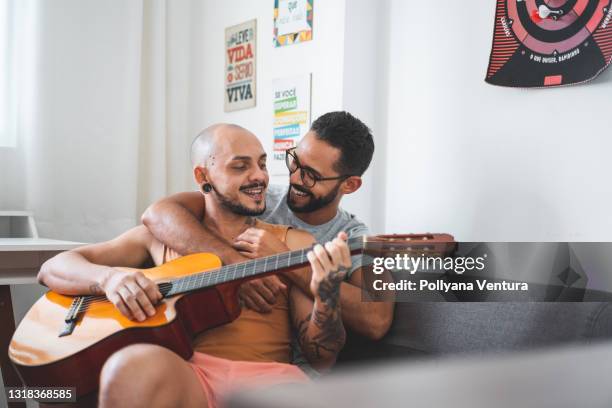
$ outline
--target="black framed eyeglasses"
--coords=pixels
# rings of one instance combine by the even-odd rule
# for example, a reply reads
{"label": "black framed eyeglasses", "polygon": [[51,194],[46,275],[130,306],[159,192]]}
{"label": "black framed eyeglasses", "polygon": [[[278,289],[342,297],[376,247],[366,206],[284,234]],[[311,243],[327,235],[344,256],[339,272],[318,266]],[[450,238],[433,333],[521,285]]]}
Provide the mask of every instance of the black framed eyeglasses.
{"label": "black framed eyeglasses", "polygon": [[316,183],[320,181],[339,180],[344,180],[352,176],[350,175],[344,175],[332,177],[322,177],[317,175],[312,169],[307,167],[303,167],[300,163],[297,156],[294,151],[297,147],[293,147],[293,148],[286,150],[286,155],[285,159],[286,165],[291,175],[299,169],[302,182],[305,187],[312,188]]}

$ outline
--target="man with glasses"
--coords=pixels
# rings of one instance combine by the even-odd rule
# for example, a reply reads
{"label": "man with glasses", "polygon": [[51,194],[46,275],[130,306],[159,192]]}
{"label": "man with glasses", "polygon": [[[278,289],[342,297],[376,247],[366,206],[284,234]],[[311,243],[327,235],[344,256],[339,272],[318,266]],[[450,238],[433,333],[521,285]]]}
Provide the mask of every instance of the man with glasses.
{"label": "man with glasses", "polygon": [[[367,234],[367,227],[353,215],[339,207],[342,197],[358,190],[362,183],[362,176],[369,166],[374,152],[373,136],[367,126],[348,112],[332,112],[323,115],[313,122],[310,130],[297,145],[286,153],[286,163],[290,173],[289,187],[269,185],[266,197],[266,211],[259,218],[269,223],[287,225],[307,231],[313,235],[318,242],[327,242],[343,230],[350,238]],[[220,239],[201,225],[200,220],[206,203],[201,192],[180,193],[160,201],[149,207],[143,216],[143,222],[156,238],[182,255],[199,252],[214,252],[227,264],[238,262],[287,250],[283,243],[265,231],[251,228],[230,242]],[[391,325],[394,304],[381,302],[363,302],[360,286],[362,279],[359,259],[353,258],[353,266],[341,288],[340,294],[342,317],[346,327],[370,339],[381,339]],[[246,306],[261,313],[268,313],[284,285],[276,275],[243,284],[239,295]],[[286,274],[293,283],[309,294],[310,274],[301,270]]]}

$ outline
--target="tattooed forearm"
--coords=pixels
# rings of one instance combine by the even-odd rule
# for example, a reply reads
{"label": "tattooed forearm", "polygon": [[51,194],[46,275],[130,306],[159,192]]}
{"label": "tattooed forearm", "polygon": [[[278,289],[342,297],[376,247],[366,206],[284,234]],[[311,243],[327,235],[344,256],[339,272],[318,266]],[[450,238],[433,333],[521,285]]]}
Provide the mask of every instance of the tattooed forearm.
{"label": "tattooed forearm", "polygon": [[295,322],[298,334],[298,339],[306,356],[311,363],[315,363],[322,360],[328,360],[335,361],[337,353],[341,350],[345,343],[346,335],[339,308],[332,309],[323,304],[315,305],[313,312],[308,314],[306,318],[300,321]]}
{"label": "tattooed forearm", "polygon": [[292,294],[299,307],[292,304],[292,314],[297,309],[293,322],[297,332],[297,337],[303,352],[308,360],[315,368],[324,369],[331,367],[335,362],[338,354],[344,345],[346,338],[346,334],[341,317],[340,294],[340,288],[347,271],[343,266],[336,271],[328,271],[313,273],[311,288],[314,300],[309,299],[297,288]]}
{"label": "tattooed forearm", "polygon": [[345,340],[345,331],[339,311],[335,311],[331,313],[323,312],[315,310],[312,320],[314,324],[320,331],[313,336],[313,341],[317,342],[322,347],[327,351],[336,353],[340,351],[344,344]]}
{"label": "tattooed forearm", "polygon": [[320,282],[318,288],[318,295],[322,302],[331,309],[337,308],[339,300],[340,285],[343,280],[346,273],[346,269],[342,268],[335,272],[331,272],[328,277]]}

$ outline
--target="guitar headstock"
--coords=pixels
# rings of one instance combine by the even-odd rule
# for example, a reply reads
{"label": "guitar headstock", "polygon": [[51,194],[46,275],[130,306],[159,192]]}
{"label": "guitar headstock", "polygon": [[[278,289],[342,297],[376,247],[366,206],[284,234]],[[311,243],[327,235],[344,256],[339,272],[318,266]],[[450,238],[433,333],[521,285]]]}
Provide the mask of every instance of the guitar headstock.
{"label": "guitar headstock", "polygon": [[452,235],[448,234],[444,234],[427,233],[425,234],[393,234],[369,236],[360,237],[349,240],[349,246],[352,253],[364,253],[373,256],[392,256],[396,254],[404,254],[436,256],[444,256],[452,254],[455,250],[457,244]]}

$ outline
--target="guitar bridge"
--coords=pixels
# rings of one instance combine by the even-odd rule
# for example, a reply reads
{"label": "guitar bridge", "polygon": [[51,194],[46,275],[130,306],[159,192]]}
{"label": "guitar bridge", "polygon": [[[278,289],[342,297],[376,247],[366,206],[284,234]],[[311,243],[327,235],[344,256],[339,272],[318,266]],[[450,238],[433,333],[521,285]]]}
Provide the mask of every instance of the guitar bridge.
{"label": "guitar bridge", "polygon": [[73,320],[65,322],[64,329],[60,332],[59,337],[62,337],[70,335],[74,330],[76,326],[76,319]]}
{"label": "guitar bridge", "polygon": [[59,333],[59,337],[63,337],[72,334],[76,326],[77,321],[79,313],[81,312],[81,308],[83,304],[85,297],[76,297],[73,301],[69,310],[65,318],[65,324],[63,328]]}

